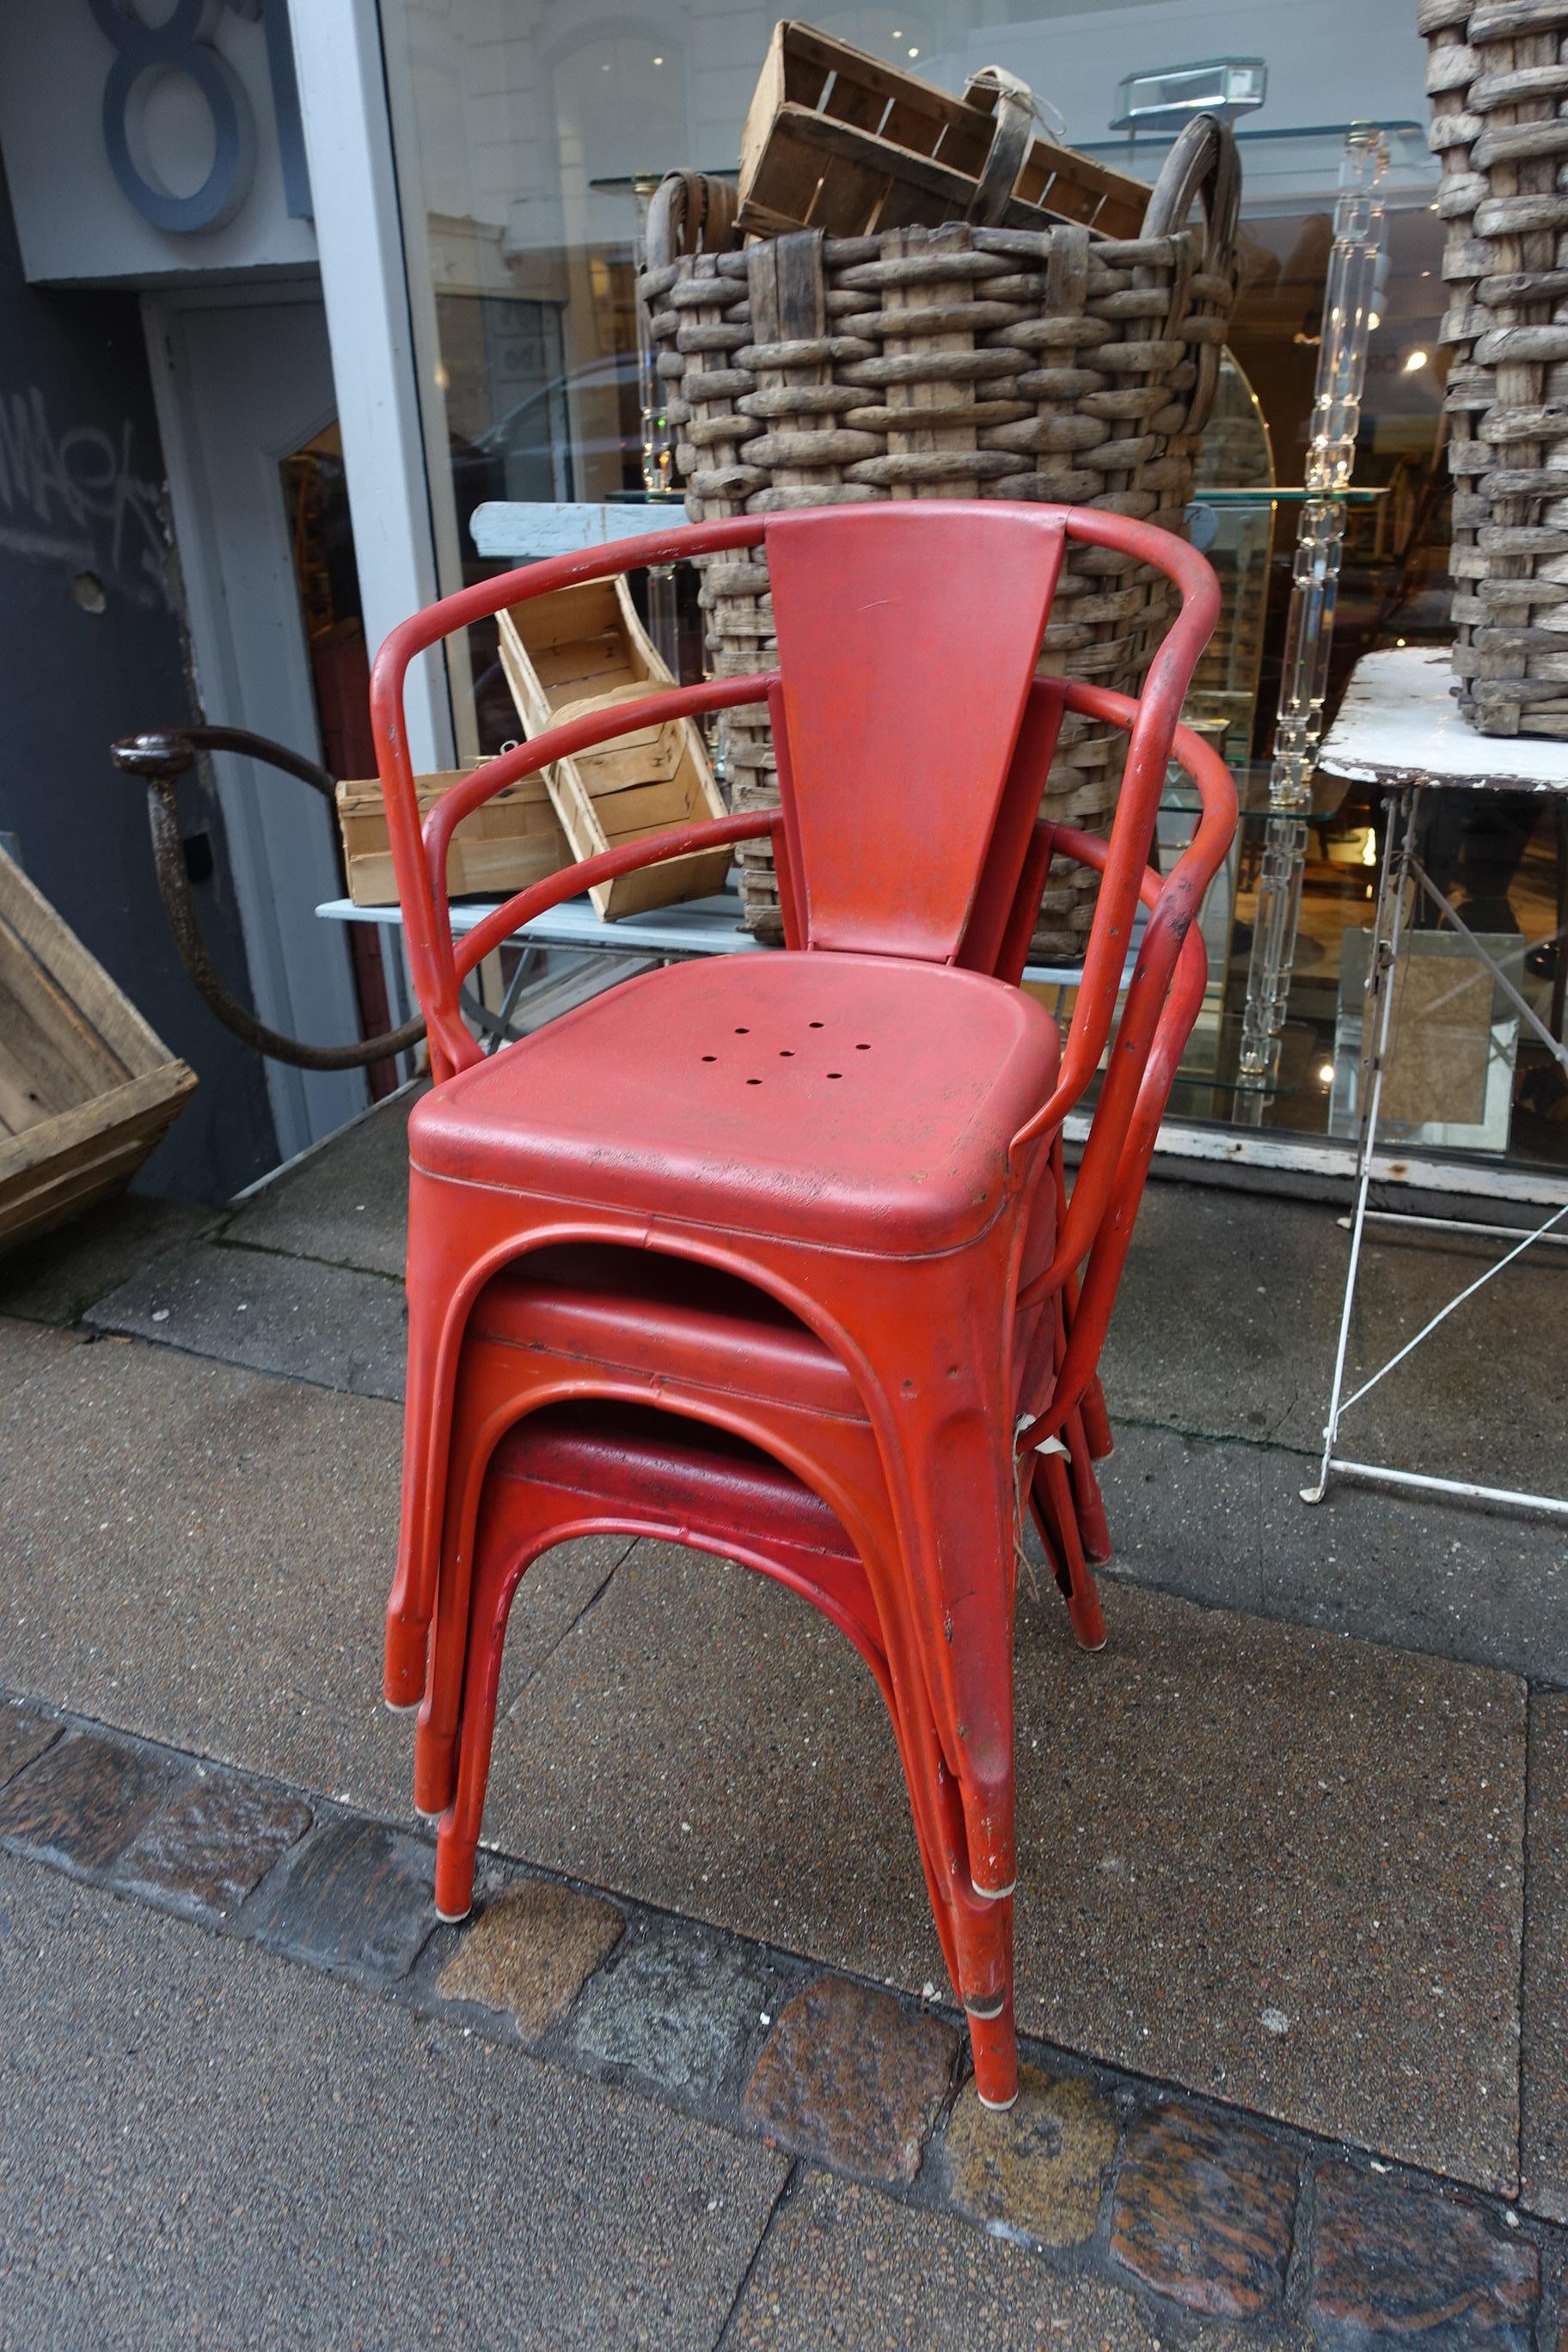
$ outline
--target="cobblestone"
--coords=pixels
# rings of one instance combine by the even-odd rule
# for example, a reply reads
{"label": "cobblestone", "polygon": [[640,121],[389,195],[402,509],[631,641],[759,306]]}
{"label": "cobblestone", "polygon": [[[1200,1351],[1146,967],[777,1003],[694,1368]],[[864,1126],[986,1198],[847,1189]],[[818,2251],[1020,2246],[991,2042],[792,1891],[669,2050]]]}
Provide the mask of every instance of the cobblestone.
{"label": "cobblestone", "polygon": [[106,1868],[172,1795],[185,1771],[168,1755],[89,1732],[56,1741],[0,1793],[0,1835],[35,1858],[88,1871]]}
{"label": "cobblestone", "polygon": [[304,1799],[225,1772],[205,1775],[174,1804],[151,1821],[122,1856],[118,1875],[129,1889],[168,1896],[181,1908],[210,1916],[226,1916],[244,1901],[278,1861],[310,1831],[315,1815]]}
{"label": "cobblestone", "polygon": [[1110,2244],[1114,2257],[1142,2284],[1199,2313],[1223,2318],[1251,2318],[1279,2305],[1292,2244],[1298,2182],[1294,2160],[1262,2134],[1240,2124],[1222,2124],[1178,2103],[1142,2120],[1130,2131],[1114,2195]]}
{"label": "cobblestone", "polygon": [[567,2015],[585,1981],[610,1954],[624,1933],[625,1917],[614,1903],[542,1881],[531,1881],[510,1888],[488,1904],[464,1935],[456,1953],[441,1970],[437,1988],[448,2000],[471,2002],[514,2017],[524,2038],[536,2041]]}
{"label": "cobblestone", "polygon": [[373,1822],[350,1819],[333,1822],[300,1849],[280,1877],[258,1894],[258,1914],[253,1924],[258,1937],[292,1957],[318,1966],[350,1970],[371,1983],[388,1984],[406,1976],[437,1923],[433,1905],[433,1853],[423,1842]]}
{"label": "cobblestone", "polygon": [[959,2211],[982,2221],[999,2221],[1048,2247],[1064,2248],[1085,2242],[1095,2231],[1103,2187],[1118,2139],[1112,2103],[1096,2084],[1079,2077],[1052,2075],[1026,2063],[1020,2068],[1018,2100],[1002,2114],[982,2106],[973,2079],[964,2084],[942,2140],[952,2202]]}
{"label": "cobblestone", "polygon": [[949,2086],[960,2043],[954,2029],[934,2016],[908,2014],[889,1994],[825,1975],[795,1997],[778,2018],[746,2091],[743,2109],[750,2120],[798,2152],[876,2179],[911,2181],[920,2168],[925,2139]]}
{"label": "cobblestone", "polygon": [[1469,2200],[1364,2175],[1332,2161],[1317,2169],[1317,2242],[1310,2315],[1319,2344],[1335,2352],[1529,2352],[1539,2287],[1539,2255],[1534,2245],[1496,2226],[1489,2213]]}

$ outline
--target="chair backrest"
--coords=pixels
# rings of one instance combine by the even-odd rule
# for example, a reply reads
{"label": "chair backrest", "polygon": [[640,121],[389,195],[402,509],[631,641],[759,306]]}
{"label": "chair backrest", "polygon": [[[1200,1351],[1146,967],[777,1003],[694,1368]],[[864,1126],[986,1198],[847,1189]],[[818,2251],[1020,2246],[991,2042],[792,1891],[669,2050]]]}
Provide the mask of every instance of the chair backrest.
{"label": "chair backrest", "polygon": [[[1068,1056],[1087,1076],[1108,1036],[1180,705],[1218,610],[1218,585],[1202,556],[1165,531],[1109,512],[1000,501],[900,500],[727,518],[542,562],[460,591],[401,625],[381,647],[372,677],[372,713],[409,957],[439,1079],[479,1057],[459,1010],[459,981],[511,930],[576,891],[661,856],[772,833],[789,943],[991,968],[1012,918],[1021,865],[1064,703],[1079,688],[1030,685],[1067,540],[1083,541],[1143,561],[1175,583],[1182,603],[1132,706],[1121,783]],[[589,579],[766,542],[781,670],[664,690],[639,703],[570,719],[493,759],[446,792],[421,824],[404,719],[403,687],[410,662],[447,635],[509,606]],[[459,821],[519,778],[643,725],[766,699],[773,714],[783,806],[625,845],[516,895],[453,947],[446,887],[447,846]]]}
{"label": "chair backrest", "polygon": [[1063,511],[1047,507],[907,502],[785,512],[767,519],[765,544],[781,672],[775,742],[801,927],[806,946],[947,962],[957,958],[978,889],[1062,561],[1066,532]]}

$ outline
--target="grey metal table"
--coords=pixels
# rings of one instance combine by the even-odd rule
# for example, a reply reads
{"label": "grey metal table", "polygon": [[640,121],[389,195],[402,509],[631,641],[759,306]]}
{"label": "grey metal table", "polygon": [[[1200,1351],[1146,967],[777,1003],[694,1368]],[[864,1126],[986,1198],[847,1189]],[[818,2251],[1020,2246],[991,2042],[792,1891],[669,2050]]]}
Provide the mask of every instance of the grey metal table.
{"label": "grey metal table", "polygon": [[1328,774],[1383,790],[1392,797],[1388,842],[1379,879],[1361,1034],[1366,1059],[1357,1101],[1359,1118],[1355,1196],[1342,1310],[1318,1481],[1300,1491],[1306,1503],[1322,1502],[1332,1475],[1382,1486],[1452,1496],[1568,1518],[1568,1497],[1493,1487],[1432,1473],[1352,1461],[1336,1454],[1342,1419],[1471,1297],[1535,1244],[1568,1242],[1566,1202],[1453,1298],[1347,1398],[1344,1374],[1358,1276],[1369,1223],[1512,1239],[1513,1228],[1371,1209],[1368,1200],[1389,1055],[1396,966],[1408,927],[1407,902],[1416,891],[1440,912],[1447,929],[1490,975],[1495,988],[1568,1074],[1568,1049],[1544,1024],[1489,949],[1465,923],[1418,855],[1418,824],[1425,793],[1437,791],[1481,793],[1503,791],[1568,796],[1568,742],[1535,738],[1494,739],[1481,735],[1462,719],[1451,693],[1452,671],[1447,649],[1411,647],[1368,655],[1359,662],[1317,763]]}

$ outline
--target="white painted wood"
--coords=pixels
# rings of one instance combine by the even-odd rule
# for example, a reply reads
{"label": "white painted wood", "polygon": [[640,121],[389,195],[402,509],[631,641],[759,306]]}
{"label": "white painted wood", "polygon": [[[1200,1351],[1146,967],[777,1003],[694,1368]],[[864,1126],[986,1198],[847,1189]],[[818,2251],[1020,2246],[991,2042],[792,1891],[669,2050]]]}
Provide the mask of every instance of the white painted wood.
{"label": "white painted wood", "polygon": [[1319,755],[1318,767],[1332,776],[1395,789],[1406,783],[1426,783],[1448,789],[1568,792],[1568,741],[1530,737],[1500,738],[1483,735],[1462,718],[1452,694],[1453,676],[1449,649],[1411,646],[1365,655],[1355,666],[1340,710]]}
{"label": "white painted wood", "polygon": [[[373,654],[391,630],[438,593],[430,505],[375,0],[311,0],[289,13],[366,636]],[[416,772],[428,772],[452,766],[456,756],[445,668],[438,656],[426,655],[409,672],[405,700],[407,735]]]}
{"label": "white painted wood", "polygon": [[525,562],[566,553],[612,541],[685,526],[685,517],[679,508],[632,502],[559,502],[489,501],[476,508],[472,519],[472,538],[480,556]]}
{"label": "white painted wood", "polygon": [[[202,712],[208,723],[247,727],[318,761],[322,756],[279,462],[332,421],[333,389],[323,311],[316,300],[258,301],[253,286],[243,301],[146,302],[144,318],[185,588]],[[275,771],[222,754],[213,761],[257,1013],[267,1024],[317,1044],[345,1043],[361,1034],[349,957],[323,936],[311,910],[323,890],[340,887],[332,813],[310,789]],[[366,1099],[363,1073],[307,1073],[268,1059],[266,1079],[280,1151],[288,1157],[355,1114]],[[146,724],[164,724],[173,714],[148,710]]]}

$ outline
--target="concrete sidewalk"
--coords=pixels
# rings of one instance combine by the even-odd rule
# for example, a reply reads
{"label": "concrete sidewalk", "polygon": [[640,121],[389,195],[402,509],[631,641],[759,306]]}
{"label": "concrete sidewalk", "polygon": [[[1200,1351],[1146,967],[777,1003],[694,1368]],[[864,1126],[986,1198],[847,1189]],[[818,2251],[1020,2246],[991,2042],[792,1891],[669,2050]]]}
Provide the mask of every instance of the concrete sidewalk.
{"label": "concrete sidewalk", "polygon": [[[521,2162],[560,2217],[574,2210],[568,2140],[607,2168],[605,2277],[658,2276],[686,2181],[734,2167],[734,2233],[697,2216],[671,2310],[574,2279],[586,2255],[568,2218],[551,2241],[555,2280],[587,2332],[570,2335],[521,2224],[500,2267],[426,2307],[381,2239],[373,2286],[448,2335],[504,2305],[519,2342],[1140,2342],[1237,2312],[1116,2252],[1113,2203],[1143,2161],[1131,2116],[1170,2089],[1247,2116],[1283,2164],[1294,2181],[1279,2281],[1247,2326],[1329,2344],[1409,2341],[1411,2316],[1335,2320],[1371,2289],[1331,2286],[1342,2144],[1355,2179],[1440,2198],[1473,2291],[1463,2329],[1418,2341],[1548,2343],[1568,2209],[1568,1618],[1560,1531],[1344,1489],[1316,1513],[1298,1502],[1326,1385],[1344,1239],[1329,1210],[1182,1185],[1152,1187],[1107,1367],[1118,1444],[1105,1482],[1120,1561],[1106,1584],[1109,1650],[1080,1656],[1050,1588],[1021,1605],[1019,2020],[1047,2063],[1098,2069],[1119,2116],[1089,2252],[1054,2260],[977,2233],[947,2191],[921,2205],[767,2154],[724,2109],[666,2119],[600,2084],[536,2093],[522,2053],[505,2133],[436,2132],[417,2172],[426,2249],[450,2199],[466,2210],[485,2147]],[[409,1822],[407,1727],[375,1703],[380,1629],[396,1505],[403,1115],[390,1105],[223,1220],[142,1209],[0,1265],[5,1683],[35,1700],[388,1823]],[[514,1615],[486,1837],[519,1864],[790,1968],[892,1989],[917,2021],[943,1985],[891,1744],[871,1688],[827,1626],[755,1579],[661,1546],[567,1546],[527,1578]],[[66,2036],[21,2103],[8,2230],[37,2301],[5,2342],[109,2342],[92,2252],[117,2193],[81,2167],[61,2230],[73,2286],[51,2307],[40,2176],[73,2079],[127,2000],[144,2003],[149,2053],[172,2048],[189,1971],[216,1970],[232,2029],[294,2011],[282,2067],[322,2068],[347,2036],[371,2141],[375,2083],[407,2021],[361,2023],[367,1994],[314,1978],[279,1994],[290,1963],[128,1905],[114,1875],[68,1891],[26,1823],[11,1840],[9,1916],[51,1923],[7,1958],[36,2034]],[[1552,1330],[1567,1267],[1525,1265],[1473,1301],[1414,1381],[1375,1391],[1362,1446],[1408,1460],[1414,1437],[1458,1474],[1557,1484],[1568,1381],[1561,1349],[1521,1368],[1517,1333]],[[259,2267],[243,2326],[215,2280],[192,2305],[211,2341],[378,2340],[374,2301],[279,2303]],[[1464,1251],[1383,1249],[1357,1344],[1370,1365],[1440,1297]],[[325,2189],[337,2158],[279,2094],[255,2160]],[[178,2129],[137,2174],[138,2212],[171,2193]],[[951,2090],[931,2115],[920,2180],[948,2181]],[[129,2309],[163,2273],[133,2231],[121,2252]],[[384,2211],[382,2159],[414,2123],[394,2105],[361,2192]],[[920,2278],[932,2316],[900,2326],[900,2281]],[[1510,2241],[1538,2257],[1533,2288],[1494,2252]],[[668,2206],[641,2210],[627,2179],[644,2166]],[[463,2095],[424,2073],[432,2109]]]}

